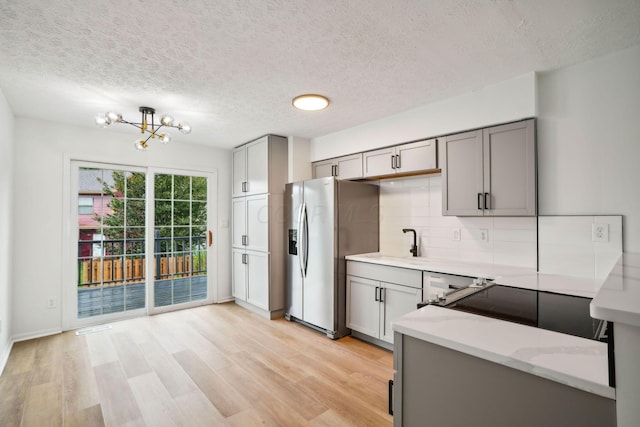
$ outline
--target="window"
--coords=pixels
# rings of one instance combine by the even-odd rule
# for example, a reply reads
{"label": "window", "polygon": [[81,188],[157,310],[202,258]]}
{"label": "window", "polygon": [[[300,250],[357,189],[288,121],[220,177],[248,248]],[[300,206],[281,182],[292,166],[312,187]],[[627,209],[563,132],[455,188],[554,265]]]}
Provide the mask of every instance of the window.
{"label": "window", "polygon": [[79,196],[78,199],[78,214],[82,215],[89,214],[93,214],[93,197],[89,196]]}

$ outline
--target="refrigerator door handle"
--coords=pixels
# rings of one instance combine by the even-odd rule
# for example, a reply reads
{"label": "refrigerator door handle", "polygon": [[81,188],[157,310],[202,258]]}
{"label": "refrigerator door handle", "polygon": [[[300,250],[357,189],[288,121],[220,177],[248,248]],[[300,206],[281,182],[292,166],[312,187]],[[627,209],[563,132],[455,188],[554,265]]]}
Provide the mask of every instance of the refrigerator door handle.
{"label": "refrigerator door handle", "polygon": [[306,277],[308,264],[309,237],[308,232],[308,222],[307,205],[303,201],[303,213],[302,217],[303,225],[303,230],[304,242],[302,252],[304,254],[303,265],[303,277]]}
{"label": "refrigerator door handle", "polygon": [[304,250],[303,241],[302,219],[303,209],[303,204],[300,204],[298,211],[298,220],[297,225],[298,235],[298,239],[299,247],[298,245],[299,252],[297,257],[299,262],[299,268],[301,277],[304,277],[303,262],[303,254]]}

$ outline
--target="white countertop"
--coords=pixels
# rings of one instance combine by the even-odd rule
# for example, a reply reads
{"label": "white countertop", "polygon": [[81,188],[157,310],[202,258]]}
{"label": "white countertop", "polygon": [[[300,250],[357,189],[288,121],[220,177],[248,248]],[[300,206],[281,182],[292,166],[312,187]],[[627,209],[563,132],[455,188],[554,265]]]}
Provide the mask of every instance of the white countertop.
{"label": "white countertop", "polygon": [[597,294],[591,304],[591,317],[630,325],[640,327],[640,253],[624,253],[614,267]]}
{"label": "white countertop", "polygon": [[615,399],[615,389],[608,386],[607,345],[596,341],[472,314],[435,306],[426,306],[402,317],[393,323],[393,329],[406,335],[539,376],[608,398]]}
{"label": "white countertop", "polygon": [[380,253],[365,253],[367,254],[350,255],[345,257],[347,260],[371,263],[404,268],[448,274],[473,277],[480,277],[490,279],[506,276],[511,276],[535,274],[535,269],[482,263],[460,262],[462,261],[415,257],[402,257],[392,256]]}
{"label": "white countertop", "polygon": [[399,257],[387,255],[380,253],[369,253],[346,256],[347,260],[364,262],[411,269],[464,276],[485,278],[493,280],[497,284],[550,292],[593,298],[602,284],[602,280],[596,280],[583,278],[537,273],[535,269],[529,268],[481,263],[476,263],[416,257]]}
{"label": "white countertop", "polygon": [[[393,329],[404,334],[539,376],[608,398],[615,399],[615,389],[608,386],[608,360],[606,344],[592,340],[435,306],[427,306],[408,314],[393,322]],[[364,262],[433,272],[491,279],[498,284],[593,298],[598,293],[603,281],[538,273],[533,269],[517,267],[424,258],[398,257],[377,253],[346,256],[347,260]],[[636,297],[640,299],[640,287],[634,286],[637,292]],[[636,280],[640,281],[640,275],[636,275]]]}

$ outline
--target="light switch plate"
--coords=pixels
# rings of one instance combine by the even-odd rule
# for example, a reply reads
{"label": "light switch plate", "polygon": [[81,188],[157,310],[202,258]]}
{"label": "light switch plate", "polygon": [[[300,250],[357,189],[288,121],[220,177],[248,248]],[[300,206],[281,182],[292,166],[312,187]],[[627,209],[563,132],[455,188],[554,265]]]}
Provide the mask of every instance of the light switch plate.
{"label": "light switch plate", "polygon": [[456,241],[460,241],[461,239],[461,232],[460,228],[456,228],[452,229],[452,240]]}
{"label": "light switch plate", "polygon": [[599,224],[595,223],[597,224],[592,224],[592,242],[609,242],[609,224]]}
{"label": "light switch plate", "polygon": [[56,308],[57,306],[57,298],[54,296],[50,296],[47,300],[47,308],[49,309]]}
{"label": "light switch plate", "polygon": [[483,241],[488,241],[488,230],[486,229],[481,229],[479,230],[480,240]]}

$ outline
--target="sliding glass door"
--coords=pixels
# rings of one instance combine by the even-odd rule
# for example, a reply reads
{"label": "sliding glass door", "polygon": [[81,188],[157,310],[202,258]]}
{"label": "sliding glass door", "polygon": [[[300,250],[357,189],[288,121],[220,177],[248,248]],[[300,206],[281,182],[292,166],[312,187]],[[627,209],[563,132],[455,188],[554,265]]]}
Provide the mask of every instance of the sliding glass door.
{"label": "sliding glass door", "polygon": [[73,282],[75,291],[68,293],[67,309],[70,328],[118,319],[214,302],[215,287],[216,249],[213,240],[214,234],[217,179],[216,174],[170,170],[160,170],[82,162],[71,162],[71,207],[69,215],[72,224],[70,248],[72,267],[67,280]]}
{"label": "sliding glass door", "polygon": [[77,172],[78,183],[77,202],[77,315],[79,319],[146,308],[145,267],[146,262],[145,247],[146,226],[145,207],[146,173],[133,169],[123,169],[78,167]]}
{"label": "sliding glass door", "polygon": [[153,231],[154,235],[153,246],[154,267],[153,276],[153,309],[197,301],[206,300],[208,296],[207,280],[208,276],[208,249],[212,243],[212,235],[207,229],[208,205],[208,177],[202,176],[156,173],[154,177],[154,217]]}

